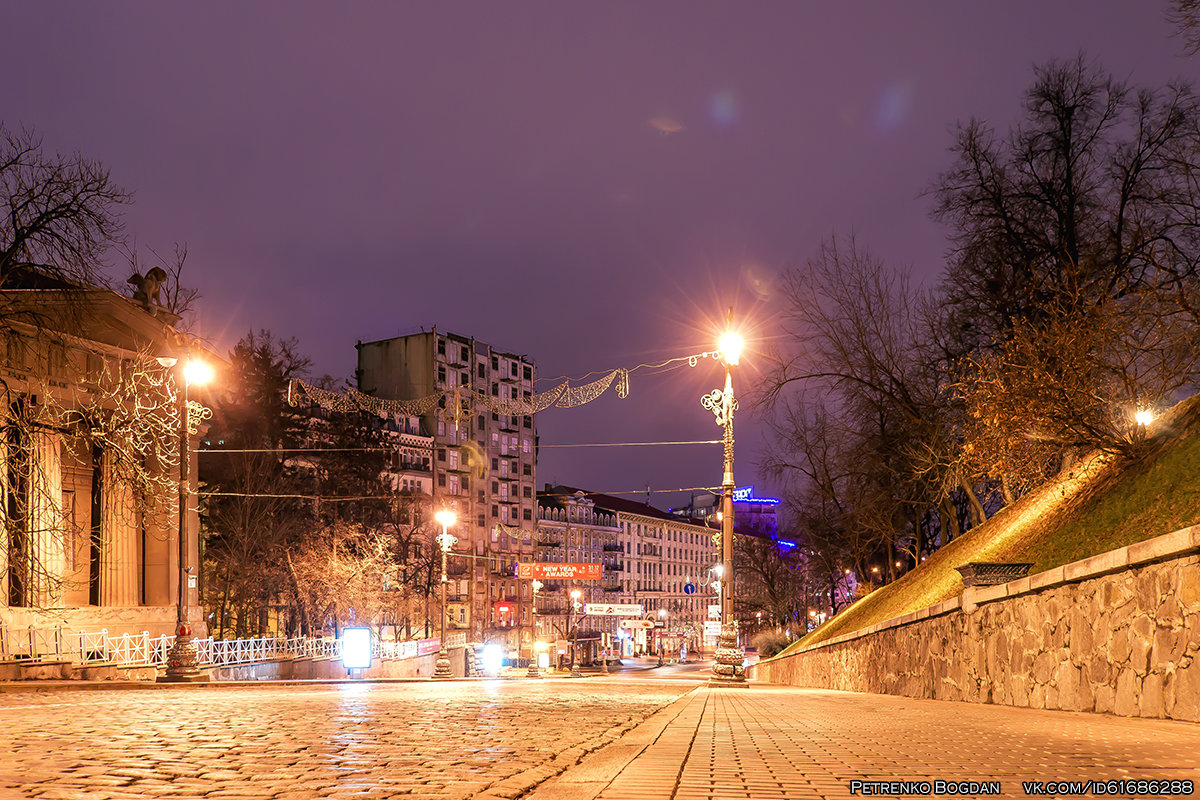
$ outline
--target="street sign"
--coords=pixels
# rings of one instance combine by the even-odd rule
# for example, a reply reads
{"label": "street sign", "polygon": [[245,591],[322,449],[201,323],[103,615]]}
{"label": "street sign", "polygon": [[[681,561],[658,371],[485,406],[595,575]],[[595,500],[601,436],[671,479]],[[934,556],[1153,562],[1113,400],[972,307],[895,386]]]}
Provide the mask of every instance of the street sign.
{"label": "street sign", "polygon": [[517,579],[586,580],[600,580],[602,576],[602,564],[538,562],[534,563],[517,563]]}
{"label": "street sign", "polygon": [[633,619],[620,620],[620,627],[633,630],[636,629],[651,629],[655,626],[655,622],[651,620]]}
{"label": "street sign", "polygon": [[584,614],[589,615],[614,616],[637,616],[643,613],[643,606],[640,604],[607,604],[587,603],[584,608]]}
{"label": "street sign", "polygon": [[719,637],[721,632],[721,624],[719,621],[711,620],[706,620],[704,624],[704,635],[708,637]]}
{"label": "street sign", "polygon": [[709,619],[714,619],[719,620],[721,613],[721,605],[707,605],[707,611]]}
{"label": "street sign", "polygon": [[696,588],[695,584],[687,583],[684,587],[684,593],[690,595],[696,593]]}

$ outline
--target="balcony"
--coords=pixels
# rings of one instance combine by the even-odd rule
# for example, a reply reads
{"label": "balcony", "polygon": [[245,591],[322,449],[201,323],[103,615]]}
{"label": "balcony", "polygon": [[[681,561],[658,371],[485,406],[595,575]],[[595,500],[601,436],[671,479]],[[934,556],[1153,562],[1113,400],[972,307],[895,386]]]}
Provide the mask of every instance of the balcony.
{"label": "balcony", "polygon": [[602,548],[604,552],[623,552],[623,546],[618,543],[605,543]]}
{"label": "balcony", "polygon": [[538,536],[536,543],[537,546],[542,547],[558,547],[562,546],[563,542],[561,537],[553,534],[545,534],[543,533]]}

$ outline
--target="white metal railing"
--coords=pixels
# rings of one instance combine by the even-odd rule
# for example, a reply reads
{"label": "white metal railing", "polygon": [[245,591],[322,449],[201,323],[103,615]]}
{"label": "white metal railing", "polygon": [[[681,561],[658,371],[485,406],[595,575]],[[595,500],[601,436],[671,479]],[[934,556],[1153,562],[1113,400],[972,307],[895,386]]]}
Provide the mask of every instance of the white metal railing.
{"label": "white metal railing", "polygon": [[[80,664],[99,664],[129,666],[165,666],[176,637],[168,635],[152,636],[147,632],[110,635],[106,629],[95,632],[71,632],[61,628],[14,628],[0,625],[0,661],[67,661]],[[220,666],[285,658],[340,658],[342,639],[323,638],[258,638],[231,640],[196,639],[198,663],[205,666]],[[373,637],[373,654],[375,658],[406,659],[437,652],[441,640],[431,639],[392,642]],[[465,646],[465,635],[459,634],[448,638],[448,647]]]}

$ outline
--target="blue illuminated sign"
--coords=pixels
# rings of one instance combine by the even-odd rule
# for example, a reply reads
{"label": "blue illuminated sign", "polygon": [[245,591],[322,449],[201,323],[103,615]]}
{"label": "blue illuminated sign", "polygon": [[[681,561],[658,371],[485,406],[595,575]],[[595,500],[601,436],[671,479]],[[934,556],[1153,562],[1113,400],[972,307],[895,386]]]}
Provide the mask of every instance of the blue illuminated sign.
{"label": "blue illuminated sign", "polygon": [[747,487],[735,488],[733,494],[733,502],[749,502],[774,505],[780,503],[780,499],[770,498],[762,498],[754,497],[754,486],[752,485]]}

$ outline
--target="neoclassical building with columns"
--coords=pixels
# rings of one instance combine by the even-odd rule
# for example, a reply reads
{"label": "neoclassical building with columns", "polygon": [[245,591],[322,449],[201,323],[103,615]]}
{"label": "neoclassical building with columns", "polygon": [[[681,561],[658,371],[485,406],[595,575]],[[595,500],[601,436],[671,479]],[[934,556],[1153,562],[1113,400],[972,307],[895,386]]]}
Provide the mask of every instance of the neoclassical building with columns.
{"label": "neoclassical building with columns", "polygon": [[[178,318],[148,300],[136,301],[106,289],[57,285],[0,291],[0,420],[0,625],[10,637],[30,628],[85,632],[173,634],[181,600],[196,635],[207,635],[198,602],[198,556],[194,454],[196,430],[187,438],[188,469],[182,469],[182,365],[188,355],[213,357],[201,345],[173,328]],[[179,525],[180,495],[188,497],[184,526]],[[187,492],[179,492],[186,474]]]}

